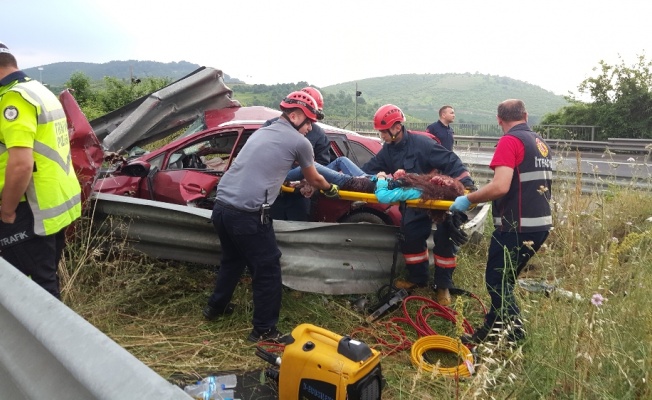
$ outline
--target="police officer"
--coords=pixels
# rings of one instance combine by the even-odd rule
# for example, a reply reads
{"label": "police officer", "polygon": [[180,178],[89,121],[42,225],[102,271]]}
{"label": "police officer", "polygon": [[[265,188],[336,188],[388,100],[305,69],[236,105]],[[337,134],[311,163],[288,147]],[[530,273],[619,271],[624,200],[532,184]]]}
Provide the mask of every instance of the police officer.
{"label": "police officer", "polygon": [[253,328],[247,339],[253,342],[278,339],[281,335],[276,326],[280,314],[282,289],[280,259],[281,255],[276,240],[269,209],[276,199],[288,172],[296,160],[309,184],[321,190],[329,197],[338,197],[338,186],[329,184],[315,169],[312,146],[305,136],[317,120],[317,103],[308,93],[297,91],[290,94],[279,103],[282,114],[278,121],[255,132],[247,141],[230,168],[222,177],[217,188],[217,198],[212,216],[212,221],[220,239],[222,250],[221,264],[218,271],[214,290],[203,312],[204,316],[210,320],[232,312],[234,306],[230,302],[236,286],[245,267],[249,269],[252,279],[254,309],[253,314]]}
{"label": "police officer", "polygon": [[5,45],[0,42],[0,187],[2,193],[0,207],[0,250],[2,257],[54,296],[60,298],[57,270],[65,244],[65,229],[81,215],[81,190],[71,162],[71,153],[66,118],[61,105],[56,96],[40,83],[29,78],[18,68],[16,59]]}
{"label": "police officer", "polygon": [[454,141],[454,130],[450,125],[455,121],[455,113],[453,107],[449,105],[445,105],[439,109],[439,119],[427,127],[426,131],[434,135],[437,141],[444,147],[449,150],[453,151]]}
{"label": "police officer", "polygon": [[[400,108],[390,103],[379,108],[374,116],[374,128],[380,132],[381,139],[385,142],[379,153],[361,168],[367,173],[374,174],[385,171],[391,173],[397,177],[402,173],[428,174],[434,170],[457,179],[467,187],[473,187],[474,183],[466,167],[455,153],[446,149],[433,139],[408,132],[404,125],[405,117]],[[427,242],[432,230],[432,222],[426,210],[416,208],[404,207],[401,224],[404,240],[399,244],[405,260],[407,271],[407,280],[397,279],[393,284],[400,289],[410,289],[427,286],[429,279],[428,267],[429,263]],[[451,301],[449,289],[454,287],[452,278],[456,263],[457,244],[451,239],[448,224],[438,224],[433,237],[435,245],[433,251],[435,268],[434,277],[434,284],[436,291],[436,300],[443,305],[449,305]]]}

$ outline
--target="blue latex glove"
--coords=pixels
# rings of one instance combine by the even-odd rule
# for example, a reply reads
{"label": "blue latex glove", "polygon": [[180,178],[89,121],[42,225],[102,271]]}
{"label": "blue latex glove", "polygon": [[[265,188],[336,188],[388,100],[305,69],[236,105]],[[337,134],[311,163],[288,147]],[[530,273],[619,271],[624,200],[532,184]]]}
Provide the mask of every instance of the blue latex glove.
{"label": "blue latex glove", "polygon": [[458,196],[450,207],[449,209],[452,211],[464,212],[468,210],[471,204],[472,203],[468,200],[467,196]]}

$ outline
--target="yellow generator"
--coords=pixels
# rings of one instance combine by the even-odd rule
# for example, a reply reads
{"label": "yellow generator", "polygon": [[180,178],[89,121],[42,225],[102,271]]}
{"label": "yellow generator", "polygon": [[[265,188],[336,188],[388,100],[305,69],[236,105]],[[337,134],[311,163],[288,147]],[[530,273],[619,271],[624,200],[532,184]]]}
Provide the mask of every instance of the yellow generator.
{"label": "yellow generator", "polygon": [[279,365],[278,377],[279,399],[287,400],[380,400],[383,383],[380,362],[380,353],[364,343],[346,336],[341,336],[322,328],[309,324],[301,324],[294,329],[286,342],[281,361],[274,357],[275,361],[258,353],[263,359]]}

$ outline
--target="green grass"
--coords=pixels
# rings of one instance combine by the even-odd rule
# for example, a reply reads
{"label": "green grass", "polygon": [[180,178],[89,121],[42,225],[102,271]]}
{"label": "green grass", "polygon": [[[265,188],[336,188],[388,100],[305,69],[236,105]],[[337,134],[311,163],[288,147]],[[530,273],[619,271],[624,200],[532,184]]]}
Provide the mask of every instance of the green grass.
{"label": "green grass", "polygon": [[[650,376],[652,353],[652,220],[652,194],[633,190],[614,190],[596,195],[581,195],[578,188],[566,185],[554,189],[554,229],[545,246],[533,260],[523,277],[557,281],[561,288],[580,294],[583,300],[516,290],[525,319],[528,337],[521,347],[483,346],[479,347],[475,376],[459,379],[419,371],[411,364],[409,349],[383,356],[381,363],[387,384],[383,392],[383,399],[620,399],[652,399]],[[163,377],[173,381],[180,376],[201,376],[218,371],[259,369],[268,366],[254,354],[255,347],[245,340],[251,328],[251,285],[244,280],[238,286],[233,299],[238,308],[233,316],[209,323],[200,314],[212,290],[214,273],[210,267],[172,262],[160,262],[126,251],[125,245],[90,235],[87,221],[81,221],[77,238],[70,243],[62,276],[63,296],[65,303]],[[352,309],[349,296],[327,296],[284,289],[279,329],[288,332],[301,323],[310,323],[344,335],[366,329],[358,336],[373,347],[389,352],[391,347],[378,345],[380,338],[391,341],[385,318],[371,326],[364,324],[364,316]],[[488,298],[483,282],[485,255],[491,230],[488,226],[480,243],[463,247],[459,257],[455,279],[458,286],[477,294],[488,305]],[[476,326],[482,317],[477,304],[462,297],[456,306]],[[439,332],[454,335],[456,329],[447,321],[431,319],[432,326]],[[589,300],[598,292],[607,300],[600,306],[593,305]],[[442,367],[455,363],[449,353],[440,356]],[[433,293],[425,289],[415,294],[432,297]],[[409,338],[416,339],[416,334],[403,325]]]}

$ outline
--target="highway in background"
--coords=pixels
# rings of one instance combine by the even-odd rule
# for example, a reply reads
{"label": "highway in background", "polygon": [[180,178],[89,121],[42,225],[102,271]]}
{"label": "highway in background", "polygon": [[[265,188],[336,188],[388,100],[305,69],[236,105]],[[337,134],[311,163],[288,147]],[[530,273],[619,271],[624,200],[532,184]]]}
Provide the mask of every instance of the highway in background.
{"label": "highway in background", "polygon": [[[652,161],[649,154],[607,154],[596,152],[581,152],[578,160],[575,153],[557,152],[553,151],[553,170],[559,173],[565,173],[572,174],[577,172],[579,163],[580,173],[590,176],[600,176],[604,178],[612,177],[621,180],[652,180]],[[493,155],[492,148],[474,149],[455,150],[464,162],[473,169],[483,166],[488,166]]]}

